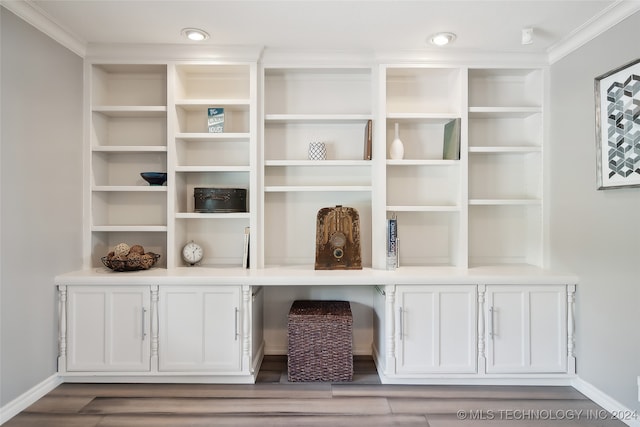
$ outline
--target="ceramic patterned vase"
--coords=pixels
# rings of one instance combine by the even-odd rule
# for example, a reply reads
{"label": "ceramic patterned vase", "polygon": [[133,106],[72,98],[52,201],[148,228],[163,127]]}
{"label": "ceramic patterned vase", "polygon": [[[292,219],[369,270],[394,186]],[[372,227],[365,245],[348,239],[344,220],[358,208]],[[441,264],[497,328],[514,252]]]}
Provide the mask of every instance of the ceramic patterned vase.
{"label": "ceramic patterned vase", "polygon": [[326,145],[322,142],[312,142],[309,144],[308,159],[311,160],[326,160]]}

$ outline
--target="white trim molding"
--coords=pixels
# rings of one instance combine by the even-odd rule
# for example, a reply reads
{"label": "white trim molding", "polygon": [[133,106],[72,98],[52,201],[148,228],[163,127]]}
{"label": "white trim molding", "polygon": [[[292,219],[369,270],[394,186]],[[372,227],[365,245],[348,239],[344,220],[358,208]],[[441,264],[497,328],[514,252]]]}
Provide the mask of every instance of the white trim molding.
{"label": "white trim molding", "polygon": [[50,17],[39,7],[29,0],[0,0],[0,5],[4,7],[34,27],[79,56],[84,58],[86,51],[86,42],[74,34],[57,23]]}
{"label": "white trim molding", "polygon": [[58,386],[63,383],[63,380],[57,373],[52,375],[2,407],[0,407],[0,426],[6,422],[47,394]]}
{"label": "white trim molding", "polygon": [[624,405],[611,397],[590,383],[578,377],[576,377],[571,384],[575,389],[600,406],[611,414],[618,416],[619,419],[628,426],[635,427],[640,427],[640,418],[636,418],[635,415],[639,412],[628,408]]}
{"label": "white trim molding", "polygon": [[595,38],[633,14],[640,10],[640,2],[636,1],[622,0],[618,0],[599,14],[571,33],[563,40],[555,44],[548,49],[548,61],[550,65],[556,62],[577,49]]}

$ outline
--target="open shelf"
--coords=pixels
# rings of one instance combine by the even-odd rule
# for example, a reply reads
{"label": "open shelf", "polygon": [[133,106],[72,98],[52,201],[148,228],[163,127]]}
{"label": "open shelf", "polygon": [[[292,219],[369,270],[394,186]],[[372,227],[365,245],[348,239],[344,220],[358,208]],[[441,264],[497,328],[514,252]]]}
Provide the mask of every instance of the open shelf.
{"label": "open shelf", "polygon": [[461,237],[460,216],[457,210],[435,209],[437,210],[389,210],[389,213],[393,212],[397,217],[398,231],[399,265],[402,267],[417,266],[459,266],[460,258],[460,241]]}
{"label": "open shelf", "polygon": [[541,266],[542,226],[542,206],[538,203],[531,203],[519,204],[511,203],[509,204],[497,204],[475,205],[470,206],[469,219],[469,266],[512,265],[527,264]]}
{"label": "open shelf", "polygon": [[[543,170],[544,138],[544,68],[474,68],[412,64],[382,64],[378,66],[264,66],[258,79],[256,63],[204,62],[153,64],[91,64],[89,68],[89,196],[91,247],[100,247],[117,237],[159,235],[153,242],[162,242],[167,266],[181,266],[180,249],[187,240],[205,240],[209,247],[207,265],[240,266],[242,253],[222,254],[218,247],[241,248],[245,227],[253,227],[253,267],[314,265],[315,219],[319,209],[340,204],[357,208],[361,217],[363,260],[367,267],[383,268],[385,216],[395,213],[401,220],[401,264],[418,267],[523,264],[541,265],[544,218]],[[194,188],[243,188],[248,191],[247,213],[194,213]],[[444,159],[444,125],[455,119],[460,119],[460,159]],[[207,108],[225,108],[225,128],[223,133],[208,133]],[[402,159],[387,158],[396,122],[405,151]],[[138,174],[145,171],[167,171],[166,186],[149,186]],[[327,154],[325,160],[309,160],[309,143],[324,142]],[[373,122],[372,160],[364,160],[367,122]],[[487,237],[496,241],[489,245],[481,244]]]}
{"label": "open shelf", "polygon": [[386,68],[386,118],[402,117],[409,118],[428,118],[431,114],[437,117],[460,116],[463,74],[460,68],[438,68],[414,66],[394,66]]}
{"label": "open shelf", "polygon": [[145,109],[149,112],[158,110],[166,112],[167,94],[166,64],[93,64],[91,71],[91,105],[99,108],[114,107],[114,111],[130,109],[134,111],[138,109]]}

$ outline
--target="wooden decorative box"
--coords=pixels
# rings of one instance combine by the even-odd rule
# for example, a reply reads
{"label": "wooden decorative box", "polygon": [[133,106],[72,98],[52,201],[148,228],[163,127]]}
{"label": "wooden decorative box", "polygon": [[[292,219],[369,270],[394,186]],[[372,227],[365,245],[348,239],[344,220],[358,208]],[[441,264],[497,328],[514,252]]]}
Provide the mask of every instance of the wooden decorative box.
{"label": "wooden decorative box", "polygon": [[194,200],[195,212],[200,213],[218,213],[243,212],[247,212],[247,190],[235,188],[194,188]]}

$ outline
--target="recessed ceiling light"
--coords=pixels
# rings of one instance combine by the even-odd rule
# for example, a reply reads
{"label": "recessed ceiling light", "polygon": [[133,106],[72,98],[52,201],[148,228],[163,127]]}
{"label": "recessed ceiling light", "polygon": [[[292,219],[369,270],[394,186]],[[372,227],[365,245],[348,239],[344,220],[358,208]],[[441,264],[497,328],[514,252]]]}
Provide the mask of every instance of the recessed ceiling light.
{"label": "recessed ceiling light", "polygon": [[449,32],[440,32],[442,33],[437,33],[433,35],[429,38],[430,43],[431,43],[437,46],[443,46],[453,42],[456,38],[456,34]]}
{"label": "recessed ceiling light", "polygon": [[201,41],[205,40],[209,38],[209,34],[205,31],[200,29],[194,28],[184,28],[181,32],[182,35],[193,41]]}

